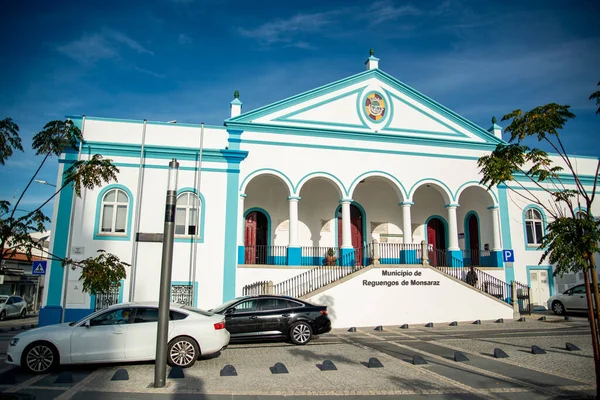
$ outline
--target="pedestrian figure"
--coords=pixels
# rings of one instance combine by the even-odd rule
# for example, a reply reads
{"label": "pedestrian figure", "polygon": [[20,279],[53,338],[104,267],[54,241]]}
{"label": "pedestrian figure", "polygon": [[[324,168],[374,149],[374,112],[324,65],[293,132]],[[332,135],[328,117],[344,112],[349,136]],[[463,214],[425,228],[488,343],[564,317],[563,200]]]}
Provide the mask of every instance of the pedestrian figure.
{"label": "pedestrian figure", "polygon": [[469,285],[476,287],[477,286],[478,278],[476,272],[475,272],[473,267],[471,266],[468,273],[467,272],[466,281]]}

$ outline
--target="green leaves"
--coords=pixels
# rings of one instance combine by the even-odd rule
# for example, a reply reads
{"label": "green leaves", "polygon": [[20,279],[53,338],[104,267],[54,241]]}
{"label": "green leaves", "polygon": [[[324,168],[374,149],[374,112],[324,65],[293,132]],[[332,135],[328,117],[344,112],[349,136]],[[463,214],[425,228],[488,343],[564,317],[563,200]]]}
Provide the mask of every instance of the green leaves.
{"label": "green leaves", "polygon": [[65,185],[73,182],[76,195],[80,197],[82,188],[92,189],[105,183],[113,181],[117,181],[118,168],[112,164],[112,160],[108,159],[104,159],[101,155],[95,153],[90,160],[81,160],[74,163],[65,171],[64,175],[65,181]]}
{"label": "green leaves", "polygon": [[480,183],[490,188],[494,186],[505,182],[514,180],[514,173],[521,171],[522,166],[526,160],[527,147],[514,144],[504,145],[506,144],[498,144],[495,150],[488,156],[481,157],[478,161],[478,165],[481,169],[480,171],[483,176]]}
{"label": "green leaves", "polygon": [[580,213],[579,218],[565,217],[556,219],[548,224],[547,229],[547,233],[542,240],[541,247],[545,249],[540,261],[540,265],[547,257],[549,262],[556,265],[555,270],[555,275],[561,276],[566,273],[584,271],[590,267],[590,259],[591,255],[600,251],[598,244],[600,241],[600,221],[595,221],[593,217],[587,213]]}
{"label": "green leaves", "polygon": [[50,219],[44,215],[42,211],[38,210],[17,218],[11,217],[3,218],[10,210],[10,204],[7,200],[0,203],[0,237],[1,249],[0,258],[7,258],[15,256],[15,254],[20,253],[26,254],[29,260],[31,257],[32,248],[42,249],[41,244],[32,238],[30,233],[35,232],[45,232],[45,224],[50,222]]}
{"label": "green leaves", "polygon": [[78,150],[78,142],[83,140],[82,134],[79,128],[70,120],[63,121],[59,120],[49,121],[45,126],[43,130],[36,134],[33,138],[32,146],[36,151],[36,155],[40,155],[53,154],[58,156],[68,147],[74,150]]}
{"label": "green leaves", "polygon": [[[597,91],[590,95],[589,99],[591,100],[595,99],[596,101],[596,105],[598,105],[599,107],[596,112],[596,114],[600,114],[600,95],[600,91]],[[598,82],[598,86],[600,86],[600,82]]]}
{"label": "green leaves", "polygon": [[570,106],[566,105],[559,105],[555,103],[551,103],[546,105],[537,107],[525,113],[519,109],[505,115],[502,119],[502,121],[513,119],[505,131],[511,134],[509,142],[513,142],[515,139],[519,142],[530,136],[537,136],[538,141],[545,140],[547,135],[558,136],[558,130],[562,129],[567,121],[575,117],[575,115],[569,111]]}
{"label": "green leaves", "polygon": [[0,164],[3,165],[5,164],[5,160],[13,155],[13,150],[18,150],[23,151],[21,139],[18,133],[19,129],[16,123],[15,124],[11,118],[6,118],[0,121]]}
{"label": "green leaves", "polygon": [[65,260],[65,265],[72,263],[74,265],[82,268],[80,280],[82,281],[83,291],[92,294],[104,292],[108,292],[111,287],[126,278],[126,266],[130,265],[122,261],[115,255],[107,253],[103,250],[98,250],[99,256],[88,258],[82,261],[74,262],[71,260]]}

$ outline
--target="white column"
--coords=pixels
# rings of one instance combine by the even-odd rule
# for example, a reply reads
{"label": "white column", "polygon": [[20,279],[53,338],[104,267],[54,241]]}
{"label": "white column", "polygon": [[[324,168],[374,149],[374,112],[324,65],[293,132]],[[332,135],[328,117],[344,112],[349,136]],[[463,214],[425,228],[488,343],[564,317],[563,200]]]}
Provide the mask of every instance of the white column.
{"label": "white column", "polygon": [[449,238],[448,250],[460,250],[458,243],[457,217],[456,211],[459,204],[447,204],[446,207],[448,211]]}
{"label": "white column", "polygon": [[288,196],[289,210],[289,247],[298,247],[298,202],[300,198],[299,196]]}
{"label": "white column", "polygon": [[342,248],[353,248],[352,244],[351,235],[350,209],[350,205],[352,201],[351,199],[341,199],[342,213]]}
{"label": "white column", "polygon": [[492,222],[493,236],[492,251],[501,251],[502,249],[500,241],[500,234],[499,211],[499,206],[493,206],[488,208],[492,211]]}
{"label": "white column", "polygon": [[412,234],[411,211],[411,206],[415,203],[411,202],[404,202],[400,203],[402,208],[403,228],[403,244],[412,244]]}
{"label": "white column", "polygon": [[242,193],[239,198],[238,205],[239,220],[238,229],[238,245],[243,246],[244,246],[245,242],[244,240],[245,232],[245,225],[244,210],[245,212],[244,205],[246,196],[247,195]]}

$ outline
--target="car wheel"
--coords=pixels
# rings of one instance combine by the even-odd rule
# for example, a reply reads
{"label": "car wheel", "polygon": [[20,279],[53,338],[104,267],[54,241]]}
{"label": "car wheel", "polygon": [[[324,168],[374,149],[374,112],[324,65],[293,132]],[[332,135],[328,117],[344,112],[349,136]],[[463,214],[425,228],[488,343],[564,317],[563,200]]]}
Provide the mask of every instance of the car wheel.
{"label": "car wheel", "polygon": [[22,319],[23,318],[26,318],[26,315],[27,313],[25,308],[22,309],[24,310],[22,310],[20,315]]}
{"label": "car wheel", "polygon": [[171,366],[177,366],[183,368],[192,367],[200,355],[199,347],[195,340],[186,336],[182,336],[174,339],[168,344],[168,364]]}
{"label": "car wheel", "polygon": [[6,318],[6,311],[2,310],[4,311],[0,312],[0,321],[4,321]]}
{"label": "car wheel", "polygon": [[564,305],[559,301],[554,301],[552,304],[552,308],[553,312],[557,315],[561,315],[565,313]]}
{"label": "car wheel", "polygon": [[290,328],[290,339],[294,344],[299,345],[303,345],[309,342],[312,336],[312,329],[308,323],[300,321],[293,324]]}
{"label": "car wheel", "polygon": [[24,368],[31,372],[40,374],[49,372],[57,366],[59,362],[59,354],[55,347],[46,342],[34,342],[26,347],[23,353],[21,363]]}

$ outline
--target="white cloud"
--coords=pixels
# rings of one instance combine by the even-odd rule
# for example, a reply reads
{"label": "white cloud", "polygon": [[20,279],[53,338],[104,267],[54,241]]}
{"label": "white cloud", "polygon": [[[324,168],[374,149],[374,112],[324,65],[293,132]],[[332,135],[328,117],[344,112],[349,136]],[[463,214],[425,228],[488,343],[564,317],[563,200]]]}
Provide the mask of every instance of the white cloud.
{"label": "white cloud", "polygon": [[183,33],[181,33],[178,38],[179,44],[184,45],[193,43],[192,38],[187,35]]}
{"label": "white cloud", "polygon": [[92,65],[100,60],[107,59],[120,59],[120,48],[124,46],[140,54],[148,54],[153,55],[155,54],[127,35],[121,32],[106,28],[104,28],[99,32],[91,34],[87,33],[82,35],[80,39],[71,42],[57,47],[57,50],[78,62],[85,65]]}
{"label": "white cloud", "polygon": [[132,67],[137,71],[154,77],[163,79],[164,77],[165,79],[165,75],[148,70],[136,66]]}
{"label": "white cloud", "polygon": [[330,24],[332,13],[327,11],[326,13],[304,14],[299,14],[293,17],[286,19],[279,19],[268,22],[254,29],[239,28],[239,32],[244,36],[255,39],[266,45],[270,45],[276,43],[280,43],[291,44],[299,42],[294,38],[298,35],[304,33],[313,33]]}
{"label": "white cloud", "polygon": [[265,23],[253,29],[238,28],[239,33],[243,36],[251,38],[266,46],[277,44],[282,44],[288,47],[311,49],[315,47],[302,37],[312,34],[320,33],[332,36],[339,36],[342,31],[342,25],[350,23],[367,29],[373,25],[396,20],[402,17],[421,15],[423,11],[412,5],[408,4],[397,6],[393,0],[379,0],[368,7],[362,6],[339,7],[318,13],[300,13],[288,18],[279,18]]}
{"label": "white cloud", "polygon": [[369,11],[365,15],[369,20],[371,24],[377,24],[396,19],[400,17],[419,15],[422,13],[419,9],[411,5],[396,6],[394,2],[390,0],[382,0],[374,3],[369,7]]}

